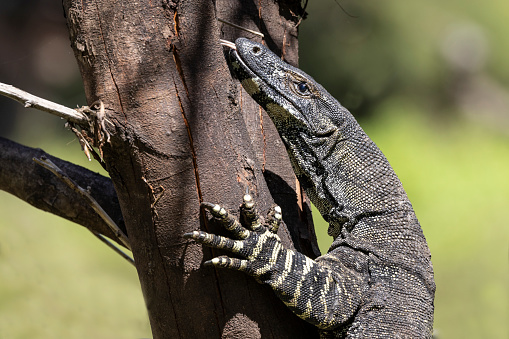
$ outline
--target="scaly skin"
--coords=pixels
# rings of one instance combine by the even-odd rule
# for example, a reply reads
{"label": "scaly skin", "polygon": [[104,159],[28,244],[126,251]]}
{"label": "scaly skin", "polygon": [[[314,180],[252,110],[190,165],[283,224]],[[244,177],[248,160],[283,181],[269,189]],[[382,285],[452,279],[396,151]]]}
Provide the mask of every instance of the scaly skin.
{"label": "scaly skin", "polygon": [[[264,46],[246,39],[238,39],[231,54],[232,69],[246,90],[269,114],[286,146],[294,171],[309,197],[329,224],[328,233],[335,239],[328,253],[314,260],[284,247],[274,231],[278,227],[263,224],[255,212],[246,218],[248,225],[244,227],[226,212],[222,214],[209,204],[205,206],[232,234],[236,240],[196,231],[185,236],[205,245],[239,253],[245,260],[223,257],[213,259],[207,264],[243,271],[272,287],[278,296],[295,314],[322,329],[321,335],[325,338],[428,338],[432,337],[433,304],[435,288],[430,252],[416,216],[400,182],[384,155],[364,132],[352,115],[323,88],[304,72],[287,64]],[[250,201],[244,203],[244,210],[249,210]]]}

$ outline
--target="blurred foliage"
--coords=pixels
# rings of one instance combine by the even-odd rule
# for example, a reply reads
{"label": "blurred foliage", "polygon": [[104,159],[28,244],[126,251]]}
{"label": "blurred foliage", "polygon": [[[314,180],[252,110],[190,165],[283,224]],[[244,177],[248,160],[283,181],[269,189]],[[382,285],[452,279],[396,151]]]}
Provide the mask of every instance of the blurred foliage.
{"label": "blurred foliage", "polygon": [[480,115],[497,117],[492,122],[497,125],[502,119],[506,130],[509,126],[507,87],[509,83],[509,66],[506,60],[509,50],[509,41],[505,37],[508,26],[506,16],[509,4],[498,1],[487,3],[450,1],[445,4],[438,1],[414,2],[386,1],[310,1],[308,8],[309,16],[300,27],[300,44],[301,66],[346,106],[358,116],[376,114],[376,105],[390,96],[404,96],[435,110],[435,114],[456,114],[453,108],[443,112],[444,107],[470,106],[467,96],[478,95],[480,91],[490,85],[490,89],[501,93],[492,99],[491,106],[482,100],[477,105],[485,104]]}
{"label": "blurred foliage", "polygon": [[[17,87],[43,98],[71,107],[76,107],[86,104],[83,86],[73,51],[70,47],[69,34],[64,16],[61,2],[52,0],[22,0],[18,1],[0,1],[0,59],[0,81]],[[66,138],[69,134],[62,128],[62,124],[59,120],[34,110],[28,110],[15,101],[0,96],[0,110],[2,117],[2,122],[0,126],[0,135],[17,141],[29,137],[44,139],[48,137]]]}
{"label": "blurred foliage", "polygon": [[87,230],[47,213],[37,210],[4,192],[0,192],[1,211],[0,240],[0,338],[20,339],[25,338],[149,338],[151,334],[143,299],[135,268],[99,241]]}
{"label": "blurred foliage", "polygon": [[[509,104],[508,21],[509,3],[498,0],[489,2],[431,1],[425,2],[310,0],[307,11],[309,15],[300,28],[301,66],[355,114],[365,130],[384,152],[400,177],[414,206],[431,249],[437,285],[435,323],[439,338],[507,338],[509,313],[508,226],[506,216],[509,205]],[[87,338],[150,337],[150,331],[135,269],[95,239],[87,230],[35,209],[0,191],[0,338]],[[0,2],[0,45],[9,47],[0,51],[0,79],[47,98],[72,107],[85,104],[78,71],[69,44],[60,4],[51,0]],[[1,135],[95,170],[81,153],[73,135],[64,129],[60,120],[0,98],[2,116]],[[321,250],[326,251],[331,242],[319,213],[314,213]]]}

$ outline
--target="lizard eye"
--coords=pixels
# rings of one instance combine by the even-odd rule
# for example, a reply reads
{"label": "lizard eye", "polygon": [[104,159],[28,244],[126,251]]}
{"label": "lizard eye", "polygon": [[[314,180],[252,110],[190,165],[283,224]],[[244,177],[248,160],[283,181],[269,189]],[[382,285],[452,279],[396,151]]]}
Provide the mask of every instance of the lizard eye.
{"label": "lizard eye", "polygon": [[299,96],[307,97],[311,96],[312,93],[311,93],[309,85],[304,81],[294,81],[293,84],[292,88],[296,94],[301,95]]}
{"label": "lizard eye", "polygon": [[304,94],[309,91],[309,89],[308,85],[304,82],[301,82],[297,84],[297,88],[300,93]]}

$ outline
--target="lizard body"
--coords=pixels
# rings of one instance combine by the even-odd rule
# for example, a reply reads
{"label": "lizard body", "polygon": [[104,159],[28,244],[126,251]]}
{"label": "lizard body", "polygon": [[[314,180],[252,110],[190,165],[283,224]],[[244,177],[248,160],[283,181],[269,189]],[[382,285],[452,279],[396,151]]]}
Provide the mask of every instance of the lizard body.
{"label": "lizard body", "polygon": [[295,314],[320,328],[322,338],[431,338],[432,332],[435,287],[430,253],[421,228],[401,183],[383,154],[346,109],[307,74],[283,61],[263,45],[241,38],[235,42],[236,48],[230,52],[232,69],[248,93],[266,110],[277,129],[287,149],[294,171],[309,197],[329,224],[328,232],[335,240],[327,253],[314,260],[282,246],[272,216],[266,225],[254,211],[251,196],[246,196],[242,209],[247,228],[218,206],[210,205],[204,206],[229,229],[237,240],[196,231],[185,236],[212,247],[224,249],[240,254],[244,259],[221,257],[214,259],[207,264],[244,271],[263,283],[269,284],[278,296]]}

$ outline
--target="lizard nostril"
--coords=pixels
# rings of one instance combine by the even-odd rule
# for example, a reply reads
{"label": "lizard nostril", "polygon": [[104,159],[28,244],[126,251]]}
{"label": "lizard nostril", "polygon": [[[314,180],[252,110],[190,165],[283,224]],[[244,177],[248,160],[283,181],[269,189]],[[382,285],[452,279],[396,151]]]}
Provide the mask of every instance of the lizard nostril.
{"label": "lizard nostril", "polygon": [[255,46],[252,48],[252,52],[255,54],[258,54],[259,53],[261,49],[257,46]]}

